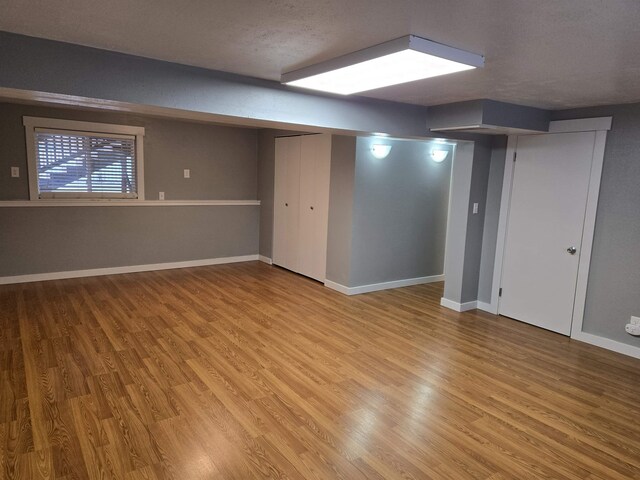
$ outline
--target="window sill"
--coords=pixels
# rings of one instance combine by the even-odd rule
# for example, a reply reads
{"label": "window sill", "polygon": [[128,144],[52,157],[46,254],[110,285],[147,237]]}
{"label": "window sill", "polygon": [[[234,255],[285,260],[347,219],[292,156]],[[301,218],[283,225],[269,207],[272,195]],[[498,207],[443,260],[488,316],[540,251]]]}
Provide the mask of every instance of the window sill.
{"label": "window sill", "polygon": [[255,206],[260,205],[260,200],[166,200],[162,201],[158,200],[120,200],[116,199],[110,200],[103,199],[89,200],[63,200],[58,199],[52,200],[0,201],[0,208],[3,207],[112,207],[117,206],[156,207],[179,206]]}

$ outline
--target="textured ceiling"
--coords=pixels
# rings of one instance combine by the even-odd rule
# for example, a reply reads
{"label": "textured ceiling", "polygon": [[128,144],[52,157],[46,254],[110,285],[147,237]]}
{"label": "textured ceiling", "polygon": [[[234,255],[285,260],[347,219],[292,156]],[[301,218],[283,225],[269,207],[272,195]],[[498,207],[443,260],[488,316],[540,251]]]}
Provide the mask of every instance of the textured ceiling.
{"label": "textured ceiling", "polygon": [[0,0],[0,30],[80,44],[148,57],[279,81],[281,73],[408,34],[413,34],[486,55],[486,68],[367,92],[366,96],[414,104],[430,105],[480,98],[486,98],[553,109],[591,105],[640,101],[640,0],[301,0],[108,0]]}

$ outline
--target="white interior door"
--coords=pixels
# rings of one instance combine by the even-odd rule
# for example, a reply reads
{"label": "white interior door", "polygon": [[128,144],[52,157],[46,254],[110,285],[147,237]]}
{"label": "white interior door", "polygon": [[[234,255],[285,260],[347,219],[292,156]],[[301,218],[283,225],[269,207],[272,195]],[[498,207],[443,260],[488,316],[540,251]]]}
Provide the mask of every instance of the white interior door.
{"label": "white interior door", "polygon": [[566,335],[570,334],[589,183],[595,140],[595,132],[580,132],[517,137],[517,159],[515,164],[507,228],[499,308],[500,314]]}
{"label": "white interior door", "polygon": [[326,134],[308,135],[301,137],[300,197],[300,234],[299,272],[319,281],[325,281],[326,271],[327,237],[331,149],[331,135]]}
{"label": "white interior door", "polygon": [[275,143],[274,211],[273,254],[273,263],[296,272],[299,270],[299,211],[301,136],[276,138]]}

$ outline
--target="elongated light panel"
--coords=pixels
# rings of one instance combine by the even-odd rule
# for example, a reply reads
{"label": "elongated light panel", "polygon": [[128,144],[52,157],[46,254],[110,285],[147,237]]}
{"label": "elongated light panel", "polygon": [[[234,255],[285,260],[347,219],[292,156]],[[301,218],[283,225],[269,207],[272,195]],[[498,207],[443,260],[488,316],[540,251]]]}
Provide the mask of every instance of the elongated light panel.
{"label": "elongated light panel", "polygon": [[317,65],[283,75],[282,82],[289,85],[345,95],[418,80],[472,69],[483,65],[483,57],[417,37],[409,36],[389,43],[389,48],[384,44]]}

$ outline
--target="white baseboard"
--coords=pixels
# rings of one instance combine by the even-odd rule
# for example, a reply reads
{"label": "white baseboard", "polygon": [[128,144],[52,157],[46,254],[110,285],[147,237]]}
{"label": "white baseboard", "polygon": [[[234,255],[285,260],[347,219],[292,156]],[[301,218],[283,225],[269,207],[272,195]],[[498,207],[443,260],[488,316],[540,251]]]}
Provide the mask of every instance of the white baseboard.
{"label": "white baseboard", "polygon": [[498,314],[498,310],[497,305],[492,305],[494,304],[478,301],[477,302],[477,309],[485,311],[493,314],[496,315]]}
{"label": "white baseboard", "polygon": [[141,272],[192,267],[213,265],[242,262],[251,261],[255,261],[259,259],[259,255],[246,255],[244,256],[224,257],[218,258],[176,262],[130,266],[115,267],[68,271],[0,277],[0,285],[41,281],[108,275]]}
{"label": "white baseboard", "polygon": [[444,281],[444,275],[436,275],[434,276],[420,277],[373,284],[364,285],[355,287],[348,287],[329,280],[325,280],[325,286],[344,294],[349,295],[355,295],[377,291],[404,287],[430,283]]}
{"label": "white baseboard", "polygon": [[454,310],[458,312],[463,312],[477,308],[477,301],[473,301],[464,303],[459,303],[442,297],[440,304],[445,307]]}
{"label": "white baseboard", "polygon": [[262,255],[258,255],[258,260],[269,265],[272,265],[273,263],[271,258]]}
{"label": "white baseboard", "polygon": [[347,287],[338,283],[329,280],[325,280],[324,285],[329,288],[331,289],[339,292],[346,295],[351,295],[349,287]]}
{"label": "white baseboard", "polygon": [[576,340],[593,345],[636,358],[640,358],[640,347],[638,347],[613,340],[596,335],[584,332],[578,332],[571,336],[571,339]]}

